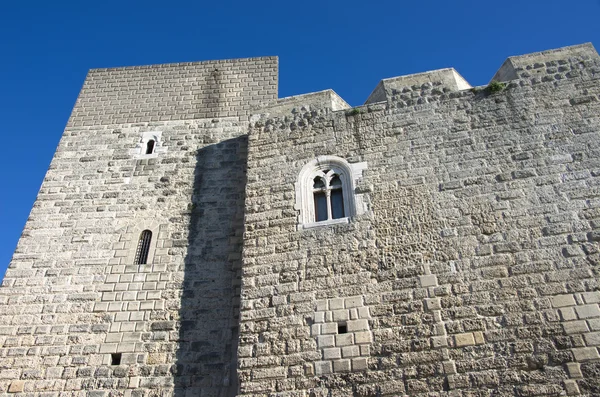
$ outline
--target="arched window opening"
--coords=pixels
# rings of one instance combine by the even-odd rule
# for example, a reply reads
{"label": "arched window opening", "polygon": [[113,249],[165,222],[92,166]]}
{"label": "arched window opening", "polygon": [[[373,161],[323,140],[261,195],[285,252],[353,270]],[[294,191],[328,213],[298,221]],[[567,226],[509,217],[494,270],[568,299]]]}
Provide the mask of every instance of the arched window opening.
{"label": "arched window opening", "polygon": [[323,170],[319,176],[314,177],[313,189],[315,222],[344,218],[345,217],[343,193],[343,187],[342,182],[338,174],[331,170]]}
{"label": "arched window opening", "polygon": [[362,176],[362,172],[368,167],[365,162],[351,164],[342,158],[334,156],[318,156],[303,166],[299,173],[298,180],[295,185],[296,199],[295,209],[299,210],[298,219],[298,230],[342,223],[349,223],[352,217],[363,214],[366,208],[362,193],[356,193],[356,183]]}
{"label": "arched window opening", "polygon": [[140,235],[137,248],[135,257],[134,264],[147,264],[148,255],[150,250],[150,245],[152,237],[152,232],[149,230],[144,230]]}
{"label": "arched window opening", "polygon": [[147,142],[146,149],[146,153],[144,154],[152,154],[154,151],[155,144],[155,140],[151,139]]}

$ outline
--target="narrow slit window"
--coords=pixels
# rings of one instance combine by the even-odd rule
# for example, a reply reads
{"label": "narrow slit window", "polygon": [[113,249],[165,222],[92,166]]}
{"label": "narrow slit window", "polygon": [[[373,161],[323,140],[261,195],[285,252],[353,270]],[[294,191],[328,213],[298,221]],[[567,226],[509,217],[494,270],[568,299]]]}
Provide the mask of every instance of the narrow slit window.
{"label": "narrow slit window", "polygon": [[148,141],[146,147],[146,154],[152,154],[154,151],[155,144],[155,140],[152,139]]}
{"label": "narrow slit window", "polygon": [[149,230],[144,230],[140,235],[137,248],[136,253],[134,264],[146,264],[147,262],[152,236],[152,232]]}

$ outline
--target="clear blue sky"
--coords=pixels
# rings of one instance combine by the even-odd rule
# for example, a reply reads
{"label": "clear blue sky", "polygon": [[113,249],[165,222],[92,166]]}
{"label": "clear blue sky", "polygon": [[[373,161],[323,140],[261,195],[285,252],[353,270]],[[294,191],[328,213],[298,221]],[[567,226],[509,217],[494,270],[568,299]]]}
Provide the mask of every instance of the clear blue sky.
{"label": "clear blue sky", "polygon": [[458,1],[400,1],[310,0],[299,2],[279,1],[136,1],[22,0],[0,2],[0,129],[2,140],[0,166],[3,171],[0,199],[0,274],[4,274],[37,193],[88,69],[93,68],[273,55],[280,56],[279,97],[332,88],[352,105],[361,105],[380,79],[453,66],[473,85],[485,85],[507,57],[591,41],[600,48],[600,0],[561,1],[557,0]]}

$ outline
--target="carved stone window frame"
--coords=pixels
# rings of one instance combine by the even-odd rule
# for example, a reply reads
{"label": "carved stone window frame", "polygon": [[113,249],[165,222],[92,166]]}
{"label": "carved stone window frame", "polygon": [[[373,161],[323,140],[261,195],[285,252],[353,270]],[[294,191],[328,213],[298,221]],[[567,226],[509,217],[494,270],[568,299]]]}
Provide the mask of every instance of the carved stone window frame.
{"label": "carved stone window frame", "polygon": [[[295,185],[296,197],[295,209],[299,211],[298,222],[298,230],[343,223],[348,223],[351,217],[365,213],[365,206],[361,195],[355,193],[356,184],[361,177],[363,172],[367,167],[367,162],[349,163],[345,159],[335,156],[327,155],[325,156],[319,156],[304,165],[299,174],[298,179]],[[338,175],[342,183],[342,189],[344,205],[344,211],[345,217],[336,219],[330,219],[316,222],[315,218],[314,191],[313,186],[315,177],[321,175],[327,170],[331,170]]]}
{"label": "carved stone window frame", "polygon": [[[143,132],[140,141],[136,144],[135,148],[130,150],[130,154],[133,155],[133,159],[150,159],[158,157],[160,153],[165,153],[168,149],[163,145],[162,138],[162,131],[146,131],[148,132]],[[152,153],[146,154],[147,146],[149,141],[153,140],[154,142]]]}

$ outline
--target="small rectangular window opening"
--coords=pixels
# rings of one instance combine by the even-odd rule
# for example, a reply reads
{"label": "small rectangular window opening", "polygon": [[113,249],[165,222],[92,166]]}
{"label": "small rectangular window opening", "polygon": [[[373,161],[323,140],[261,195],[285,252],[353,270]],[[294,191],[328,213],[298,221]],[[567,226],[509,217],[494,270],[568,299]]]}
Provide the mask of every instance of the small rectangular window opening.
{"label": "small rectangular window opening", "polygon": [[112,353],[111,356],[111,365],[120,365],[121,361],[121,353]]}
{"label": "small rectangular window opening", "polygon": [[338,334],[344,334],[348,332],[347,329],[347,325],[344,323],[338,323]]}

